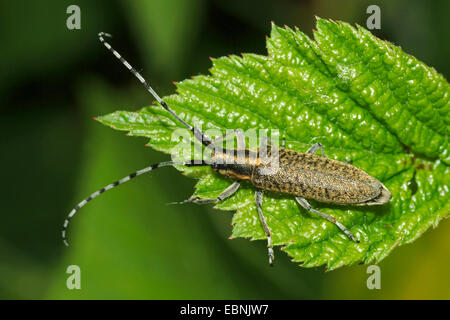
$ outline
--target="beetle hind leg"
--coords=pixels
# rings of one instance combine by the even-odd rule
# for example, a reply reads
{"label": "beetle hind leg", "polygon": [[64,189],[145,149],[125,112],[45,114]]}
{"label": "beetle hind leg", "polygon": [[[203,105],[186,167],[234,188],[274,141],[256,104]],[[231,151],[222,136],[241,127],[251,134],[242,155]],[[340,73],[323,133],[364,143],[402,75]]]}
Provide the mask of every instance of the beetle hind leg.
{"label": "beetle hind leg", "polygon": [[326,219],[334,224],[343,232],[353,241],[359,243],[359,239],[358,241],[355,236],[343,225],[339,222],[333,217],[317,210],[311,207],[311,205],[304,198],[300,197],[295,197],[296,201],[304,208],[309,211],[317,214]]}

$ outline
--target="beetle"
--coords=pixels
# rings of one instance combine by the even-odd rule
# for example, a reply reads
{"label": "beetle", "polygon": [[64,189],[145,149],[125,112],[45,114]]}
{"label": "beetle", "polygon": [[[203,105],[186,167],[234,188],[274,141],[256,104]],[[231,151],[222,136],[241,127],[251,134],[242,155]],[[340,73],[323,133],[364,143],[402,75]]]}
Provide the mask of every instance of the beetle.
{"label": "beetle", "polygon": [[[321,216],[334,224],[352,241],[359,242],[357,238],[342,224],[333,217],[315,209],[308,203],[307,198],[330,204],[363,206],[382,205],[391,200],[391,193],[382,183],[362,170],[348,163],[330,159],[325,154],[323,144],[315,143],[304,153],[286,149],[283,142],[281,148],[274,147],[268,142],[267,137],[263,138],[257,151],[253,151],[249,149],[217,149],[217,144],[225,139],[229,134],[220,137],[213,140],[200,130],[181,119],[159,96],[146,81],[104,38],[112,36],[102,32],[98,34],[100,41],[143,85],[150,92],[160,105],[193,134],[195,138],[212,151],[211,160],[192,160],[184,162],[168,161],[155,164],[131,174],[95,192],[78,204],[69,214],[64,222],[62,236],[64,243],[68,246],[66,231],[70,220],[81,207],[91,200],[104,192],[147,172],[166,166],[182,165],[190,167],[208,165],[218,173],[235,181],[215,198],[203,199],[192,197],[183,202],[192,202],[200,204],[222,201],[236,193],[242,181],[249,181],[255,188],[255,202],[260,222],[264,230],[267,240],[269,264],[273,265],[274,255],[272,243],[271,231],[262,212],[263,191],[271,191],[294,196],[298,204],[305,209]],[[233,130],[237,137],[243,140],[243,134],[241,130]],[[319,148],[321,152],[320,156],[316,154]]]}

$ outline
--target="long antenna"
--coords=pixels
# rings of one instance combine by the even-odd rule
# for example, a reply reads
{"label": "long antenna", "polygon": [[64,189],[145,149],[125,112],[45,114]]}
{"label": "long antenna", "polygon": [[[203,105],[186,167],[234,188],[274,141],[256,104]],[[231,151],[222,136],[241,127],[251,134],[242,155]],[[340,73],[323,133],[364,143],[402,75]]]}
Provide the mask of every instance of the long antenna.
{"label": "long antenna", "polygon": [[204,134],[198,129],[190,125],[180,118],[173,110],[169,108],[166,102],[162,100],[159,96],[146,81],[139,72],[126,61],[109,43],[105,41],[104,37],[112,37],[109,33],[100,32],[98,35],[99,39],[109,51],[113,53],[116,58],[120,60],[125,67],[134,75],[153,96],[163,108],[167,110],[173,117],[191,131],[194,135],[201,143],[207,147],[211,147],[211,139]]}
{"label": "long antenna", "polygon": [[132,179],[138,176],[148,172],[155,169],[166,166],[180,165],[191,166],[201,166],[207,164],[203,161],[199,162],[198,160],[193,160],[186,162],[175,162],[171,161],[158,163],[145,168],[135,172],[123,178],[100,189],[93,193],[88,197],[81,201],[69,214],[65,220],[63,225],[62,234],[62,238],[66,246],[69,246],[66,236],[66,231],[70,221],[76,213],[90,201],[98,196],[104,192],[111,189]]}

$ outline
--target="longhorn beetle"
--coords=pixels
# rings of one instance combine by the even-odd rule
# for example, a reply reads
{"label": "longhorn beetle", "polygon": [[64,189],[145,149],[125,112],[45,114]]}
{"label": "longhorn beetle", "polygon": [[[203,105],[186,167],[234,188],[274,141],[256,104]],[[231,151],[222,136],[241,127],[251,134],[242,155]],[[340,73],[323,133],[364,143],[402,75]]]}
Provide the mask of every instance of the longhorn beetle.
{"label": "longhorn beetle", "polygon": [[[64,243],[68,246],[66,231],[70,220],[80,208],[88,202],[102,193],[149,171],[166,166],[183,165],[188,167],[209,165],[218,173],[235,181],[215,199],[200,199],[192,197],[184,202],[207,203],[221,201],[233,195],[239,189],[241,181],[248,180],[255,188],[255,202],[259,219],[266,235],[269,259],[269,264],[272,265],[274,258],[271,235],[271,231],[261,209],[264,191],[272,191],[292,195],[301,207],[322,217],[333,223],[348,237],[355,242],[360,242],[344,225],[331,216],[312,208],[305,198],[327,203],[345,205],[381,205],[388,202],[391,197],[389,190],[379,181],[362,170],[350,164],[327,158],[322,144],[318,143],[312,145],[305,153],[284,149],[284,142],[281,148],[272,148],[266,139],[261,139],[261,144],[257,151],[236,148],[227,152],[218,152],[214,145],[224,140],[227,134],[214,140],[206,136],[203,132],[187,123],[176,114],[159,96],[146,81],[104,38],[112,36],[103,32],[98,34],[100,42],[119,59],[122,63],[144,86],[164,109],[168,111],[175,119],[193,133],[194,137],[198,140],[207,148],[213,150],[210,163],[204,160],[193,160],[185,162],[168,161],[155,164],[131,174],[95,192],[78,204],[67,217],[63,225],[62,236]],[[271,167],[272,163],[267,163],[267,156],[276,154],[277,165],[275,170]],[[237,137],[242,139],[242,131],[235,130]],[[237,161],[237,154],[243,155],[243,161]],[[266,155],[262,155],[262,149],[266,149]],[[321,156],[315,154],[320,148]]]}

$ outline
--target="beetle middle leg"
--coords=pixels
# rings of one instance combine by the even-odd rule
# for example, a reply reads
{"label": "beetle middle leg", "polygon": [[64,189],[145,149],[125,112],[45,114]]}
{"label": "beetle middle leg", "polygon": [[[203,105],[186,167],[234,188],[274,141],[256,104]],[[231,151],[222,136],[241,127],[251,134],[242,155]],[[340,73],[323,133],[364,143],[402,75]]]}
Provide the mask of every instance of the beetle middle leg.
{"label": "beetle middle leg", "polygon": [[272,267],[273,266],[274,254],[272,244],[271,232],[262,211],[263,191],[257,190],[255,193],[255,202],[257,209],[260,221],[264,229],[264,231],[266,235],[268,244],[267,245],[268,249],[269,263]]}
{"label": "beetle middle leg", "polygon": [[[328,158],[324,152],[324,148],[322,144],[320,143],[316,143],[308,149],[306,153],[315,154],[318,150],[320,147],[322,155],[323,156]],[[348,164],[352,164],[353,160],[347,157],[346,158],[343,162],[347,163]]]}
{"label": "beetle middle leg", "polygon": [[358,243],[359,243],[359,239],[358,241],[355,236],[343,225],[339,222],[333,217],[317,210],[311,207],[307,200],[301,197],[295,197],[296,201],[304,208],[309,211],[320,215],[321,216],[334,224],[342,231],[352,240]]}
{"label": "beetle middle leg", "polygon": [[193,196],[183,202],[192,202],[198,204],[202,204],[218,202],[223,200],[229,197],[235,193],[236,193],[240,186],[240,182],[236,181],[235,182],[226,188],[219,196],[215,198],[205,199],[201,199],[197,197]]}

